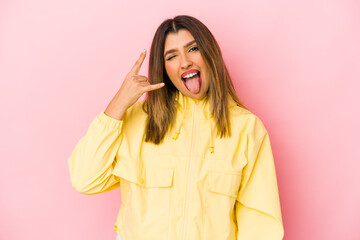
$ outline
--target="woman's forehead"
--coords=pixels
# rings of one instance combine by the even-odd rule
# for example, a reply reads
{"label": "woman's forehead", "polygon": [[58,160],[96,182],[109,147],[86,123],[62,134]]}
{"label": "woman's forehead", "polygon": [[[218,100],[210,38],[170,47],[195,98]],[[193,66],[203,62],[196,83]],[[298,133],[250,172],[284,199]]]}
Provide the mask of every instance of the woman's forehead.
{"label": "woman's forehead", "polygon": [[175,33],[168,33],[165,39],[164,49],[164,53],[170,50],[175,49],[173,50],[181,48],[186,47],[186,45],[194,40],[194,38],[192,34],[187,30],[186,29],[182,29]]}

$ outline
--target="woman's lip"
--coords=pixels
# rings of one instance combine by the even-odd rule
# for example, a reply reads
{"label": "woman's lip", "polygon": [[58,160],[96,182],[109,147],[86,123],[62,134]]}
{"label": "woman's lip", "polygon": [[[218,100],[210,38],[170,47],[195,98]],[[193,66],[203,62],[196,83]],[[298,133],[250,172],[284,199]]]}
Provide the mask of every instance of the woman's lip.
{"label": "woman's lip", "polygon": [[[201,75],[199,70],[197,73],[200,79],[201,79]],[[186,80],[186,79],[182,77],[181,79],[184,83]],[[185,76],[186,76],[186,75],[185,74]]]}
{"label": "woman's lip", "polygon": [[195,69],[191,69],[191,70],[185,72],[181,74],[181,78],[182,78],[187,75],[191,73],[196,73],[201,71]]}

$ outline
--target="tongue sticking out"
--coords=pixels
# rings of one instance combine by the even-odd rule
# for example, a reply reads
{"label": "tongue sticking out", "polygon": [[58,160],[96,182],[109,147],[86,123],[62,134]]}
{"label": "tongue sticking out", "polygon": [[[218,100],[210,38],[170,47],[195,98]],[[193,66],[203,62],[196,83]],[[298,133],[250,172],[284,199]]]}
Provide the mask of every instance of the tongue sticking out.
{"label": "tongue sticking out", "polygon": [[196,76],[186,79],[185,79],[184,83],[186,87],[190,92],[194,93],[198,93],[200,91],[201,83],[201,76],[200,78],[199,74],[194,75]]}

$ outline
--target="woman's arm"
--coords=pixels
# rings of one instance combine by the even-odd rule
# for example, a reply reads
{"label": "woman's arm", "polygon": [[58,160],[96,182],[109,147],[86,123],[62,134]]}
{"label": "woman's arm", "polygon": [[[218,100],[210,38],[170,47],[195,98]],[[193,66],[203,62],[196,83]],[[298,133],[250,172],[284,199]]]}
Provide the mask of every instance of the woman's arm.
{"label": "woman's arm", "polygon": [[281,213],[280,203],[278,191],[276,174],[272,151],[269,136],[265,128],[257,117],[252,137],[248,136],[248,141],[247,164],[244,168],[242,181],[236,203],[236,215],[238,230],[238,239],[247,240],[279,240],[283,239],[284,232]]}
{"label": "woman's arm", "polygon": [[72,186],[78,191],[85,194],[95,194],[112,190],[119,187],[119,178],[111,173],[116,165],[116,154],[121,143],[122,135],[122,129],[123,121],[111,118],[102,111],[92,122],[89,127],[85,136],[80,139],[74,149],[68,161]]}
{"label": "woman's arm", "polygon": [[68,160],[72,185],[76,190],[85,194],[95,194],[112,190],[119,187],[119,177],[111,174],[117,162],[116,155],[122,139],[123,116],[145,92],[155,90],[164,86],[164,83],[151,85],[148,81],[147,77],[138,75],[139,70],[145,58],[145,52],[144,50],[131,70],[127,75],[121,87],[109,104],[104,112],[97,116],[91,123],[85,136],[80,139]]}

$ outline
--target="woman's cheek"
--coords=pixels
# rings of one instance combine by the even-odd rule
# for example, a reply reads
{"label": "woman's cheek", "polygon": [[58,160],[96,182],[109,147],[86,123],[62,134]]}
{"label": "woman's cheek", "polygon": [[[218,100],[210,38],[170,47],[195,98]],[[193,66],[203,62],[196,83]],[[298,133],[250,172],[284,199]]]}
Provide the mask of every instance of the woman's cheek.
{"label": "woman's cheek", "polygon": [[173,78],[176,77],[177,70],[175,66],[173,65],[175,64],[166,64],[165,67],[166,71],[168,75],[171,79],[175,79]]}

